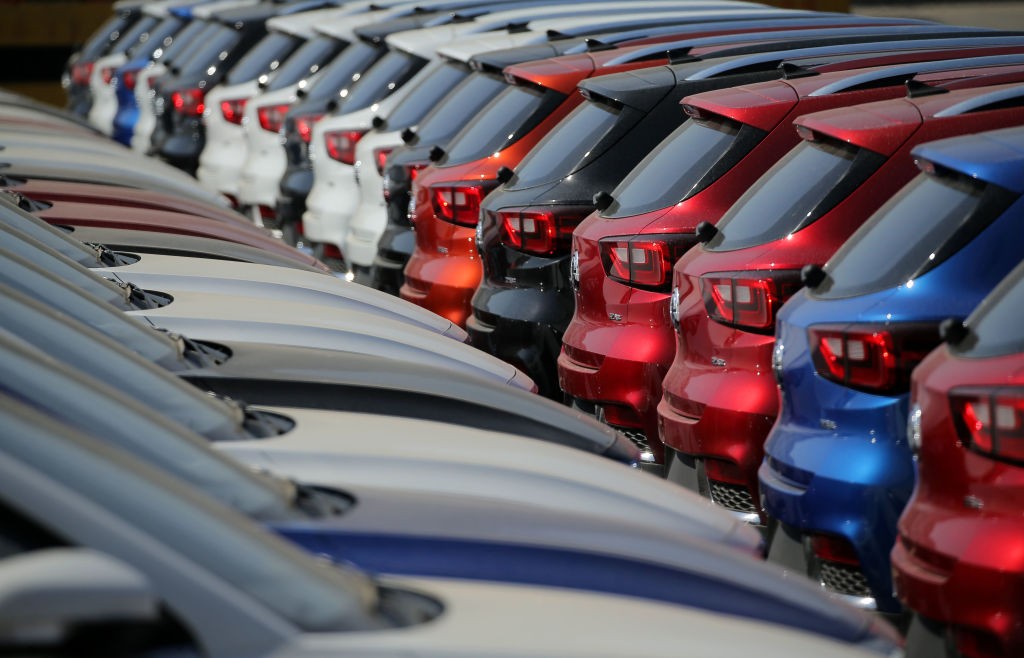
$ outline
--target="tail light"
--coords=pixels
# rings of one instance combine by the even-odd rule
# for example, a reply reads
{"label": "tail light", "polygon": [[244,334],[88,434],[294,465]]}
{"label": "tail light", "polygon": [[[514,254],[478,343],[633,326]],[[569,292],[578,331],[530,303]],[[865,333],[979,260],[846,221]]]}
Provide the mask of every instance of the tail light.
{"label": "tail light", "polygon": [[280,132],[284,121],[285,116],[289,109],[291,104],[268,105],[262,106],[257,108],[257,116],[261,128],[269,132],[276,133]]}
{"label": "tail light", "polygon": [[306,144],[310,143],[312,136],[313,126],[325,115],[322,113],[298,116],[294,118],[295,125],[295,129],[301,140]]}
{"label": "tail light", "polygon": [[859,568],[860,560],[852,545],[844,538],[827,535],[812,535],[809,540],[812,553],[821,561],[844,564]]}
{"label": "tail light", "polygon": [[354,165],[355,161],[355,152],[356,146],[366,131],[332,131],[324,134],[327,151],[330,158],[348,165]]}
{"label": "tail light", "polygon": [[73,65],[71,73],[71,78],[73,83],[79,85],[88,85],[91,77],[94,66],[94,61],[88,61],[86,62],[79,62]]}
{"label": "tail light", "polygon": [[105,67],[100,70],[100,76],[103,83],[109,85],[113,78],[115,70],[113,67]]}
{"label": "tail light", "polygon": [[205,93],[202,89],[194,88],[186,90],[174,92],[171,97],[172,105],[177,112],[184,115],[201,116],[205,109],[204,99]]}
{"label": "tail light", "polygon": [[222,101],[220,106],[222,114],[225,120],[234,124],[241,124],[245,107],[247,102],[245,97],[240,99],[226,100]]}
{"label": "tail light", "polygon": [[693,234],[648,235],[625,238],[614,237],[601,240],[600,245],[601,258],[608,277],[632,287],[668,292],[671,286],[673,265],[695,242],[696,238]]}
{"label": "tail light", "polygon": [[777,310],[790,296],[802,287],[797,269],[767,272],[730,272],[709,274],[701,277],[700,284],[706,310],[711,318],[717,322],[758,333],[769,333],[773,331]]}
{"label": "tail light", "polygon": [[970,449],[998,460],[1024,465],[1024,389],[1008,388],[957,388],[950,393],[950,401],[955,424],[961,439]]}
{"label": "tail light", "polygon": [[135,87],[137,79],[137,71],[125,71],[121,76],[120,81],[126,90],[133,91]]}
{"label": "tail light", "polygon": [[478,224],[480,209],[480,203],[483,198],[498,183],[494,181],[485,186],[482,182],[475,183],[463,182],[428,187],[435,218],[439,220],[467,227],[474,227]]}
{"label": "tail light", "polygon": [[378,172],[382,177],[387,158],[393,149],[393,147],[382,147],[374,150],[373,154],[374,160]]}
{"label": "tail light", "polygon": [[813,361],[817,372],[824,377],[848,387],[875,393],[896,393],[909,391],[910,371],[941,341],[937,329],[934,325],[880,325],[854,324],[839,326],[813,326],[808,331]]}
{"label": "tail light", "polygon": [[528,254],[550,256],[569,252],[571,248],[571,240],[573,231],[594,208],[587,206],[551,206],[545,207],[506,208],[498,212],[501,228],[501,240],[504,245]]}

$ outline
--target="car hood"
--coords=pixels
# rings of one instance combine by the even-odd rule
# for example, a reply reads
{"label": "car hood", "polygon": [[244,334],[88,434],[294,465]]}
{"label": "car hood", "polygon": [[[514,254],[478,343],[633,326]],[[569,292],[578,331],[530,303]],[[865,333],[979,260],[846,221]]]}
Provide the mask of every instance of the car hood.
{"label": "car hood", "polygon": [[102,270],[141,287],[166,292],[178,298],[179,294],[192,293],[236,296],[250,299],[253,304],[261,305],[268,301],[327,306],[338,312],[354,310],[409,324],[462,341],[466,340],[466,332],[449,321],[418,306],[382,292],[328,275],[269,265],[202,258],[188,258],[155,254],[139,254],[140,260],[131,264]]}
{"label": "car hood", "polygon": [[684,532],[698,538],[721,543],[752,553],[758,550],[762,539],[756,530],[738,521],[694,493],[633,468],[569,448],[510,435],[421,420],[354,413],[285,408],[273,410],[297,421],[294,430],[278,438],[217,444],[220,449],[245,462],[301,481],[342,489],[391,483],[395,489],[419,495],[459,496],[509,502],[539,510],[552,510]]}

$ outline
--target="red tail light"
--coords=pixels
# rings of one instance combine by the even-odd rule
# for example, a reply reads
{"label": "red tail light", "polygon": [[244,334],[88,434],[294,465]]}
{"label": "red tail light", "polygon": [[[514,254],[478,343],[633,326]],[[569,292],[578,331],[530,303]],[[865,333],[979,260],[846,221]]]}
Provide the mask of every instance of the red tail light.
{"label": "red tail light", "polygon": [[354,165],[355,161],[355,152],[356,146],[366,131],[332,131],[324,134],[326,146],[329,157],[337,161],[350,165]]}
{"label": "red tail light", "polygon": [[185,115],[201,116],[205,109],[204,98],[206,93],[201,89],[196,88],[183,91],[174,92],[171,98],[174,109],[178,112]]}
{"label": "red tail light", "polygon": [[800,288],[799,271],[784,270],[769,272],[730,272],[709,274],[701,277],[700,284],[706,310],[711,318],[718,322],[758,333],[769,333],[773,331],[777,310],[788,298]]}
{"label": "red tail light", "polygon": [[135,87],[137,79],[137,71],[125,71],[121,77],[121,84],[123,84],[124,88],[130,91],[133,91]]}
{"label": "red tail light", "polygon": [[79,62],[73,65],[71,73],[71,78],[73,83],[79,85],[88,85],[89,83],[94,66],[94,62],[89,61],[87,62]]}
{"label": "red tail light", "polygon": [[989,389],[977,388],[958,388],[950,392],[950,401],[955,423],[962,441],[972,450],[1002,461],[1024,464],[1024,390],[1012,388]]}
{"label": "red tail light", "polygon": [[225,120],[234,124],[241,124],[246,104],[248,99],[243,98],[239,99],[227,100],[222,101],[220,106],[222,114]]}
{"label": "red tail light", "polygon": [[644,288],[667,292],[671,286],[673,265],[678,258],[695,243],[696,238],[693,234],[677,235],[661,235],[637,236],[629,238],[607,238],[600,241],[600,251],[605,270],[609,278],[633,287]]}
{"label": "red tail light", "polygon": [[818,374],[849,387],[877,393],[904,392],[909,390],[910,371],[940,342],[937,328],[932,325],[877,325],[856,324],[841,326],[813,326],[808,331],[813,361]]}
{"label": "red tail light", "polygon": [[565,206],[551,206],[547,207],[506,208],[498,212],[501,225],[501,240],[504,245],[529,254],[544,256],[550,256],[570,252],[573,231],[593,209],[589,207]]}
{"label": "red tail light", "polygon": [[438,220],[468,227],[474,227],[478,224],[480,209],[480,202],[493,185],[484,186],[480,183],[459,182],[452,184],[433,186],[429,188],[430,197],[435,216]]}
{"label": "red tail light", "polygon": [[850,542],[844,538],[826,535],[813,535],[810,539],[811,549],[814,555],[819,559],[826,562],[839,563],[859,567],[860,563],[859,558]]}
{"label": "red tail light", "polygon": [[100,74],[102,80],[104,84],[110,84],[113,78],[114,73],[115,69],[112,67],[105,67],[101,69]]}
{"label": "red tail light", "polygon": [[263,106],[257,108],[257,116],[261,128],[267,131],[275,133],[280,132],[286,114],[290,108],[290,104],[280,104]]}
{"label": "red tail light", "polygon": [[300,138],[304,143],[309,144],[311,140],[314,125],[325,115],[322,113],[314,114],[295,117],[295,128]]}
{"label": "red tail light", "polygon": [[385,164],[386,164],[387,158],[392,151],[394,147],[382,147],[374,150],[373,154],[376,167],[379,174],[383,177]]}

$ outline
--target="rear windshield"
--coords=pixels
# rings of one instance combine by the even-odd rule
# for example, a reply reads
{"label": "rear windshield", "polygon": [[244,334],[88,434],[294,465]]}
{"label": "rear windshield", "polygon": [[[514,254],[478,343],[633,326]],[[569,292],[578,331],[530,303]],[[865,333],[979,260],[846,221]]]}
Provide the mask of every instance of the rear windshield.
{"label": "rear windshield", "polygon": [[80,49],[80,58],[84,61],[92,61],[106,53],[111,44],[119,39],[125,28],[132,24],[137,18],[128,12],[122,12],[108,18],[104,24],[98,28]]}
{"label": "rear windshield", "polygon": [[170,44],[163,49],[153,52],[152,57],[156,60],[162,60],[166,63],[173,62],[175,58],[181,57],[186,51],[186,49],[193,40],[197,39],[199,34],[209,29],[216,29],[212,25],[200,20],[195,20],[188,24],[181,32],[174,36]]}
{"label": "rear windshield", "polygon": [[1020,331],[1024,323],[1024,267],[1018,266],[979,306],[967,321],[972,331],[965,340],[950,349],[958,354],[967,357],[982,358],[1024,352],[1024,332]]}
{"label": "rear windshield", "polygon": [[478,160],[506,148],[517,141],[545,118],[565,97],[556,91],[524,85],[511,85],[499,94],[461,131],[452,140],[446,164],[453,165]]}
{"label": "rear windshield", "polygon": [[709,185],[735,165],[762,140],[767,132],[724,118],[713,118],[686,121],[637,165],[612,193],[614,201],[602,215],[613,218],[630,216],[671,206],[695,194]]}
{"label": "rear windshield", "polygon": [[195,40],[195,47],[184,53],[180,63],[176,65],[183,77],[193,75],[209,67],[228,55],[229,51],[241,40],[241,34],[232,28],[217,24],[212,30],[204,31],[202,37]]}
{"label": "rear windshield", "polygon": [[806,227],[830,210],[855,189],[886,160],[884,156],[837,141],[821,140],[812,142],[806,141],[799,144],[757,181],[727,212],[718,224],[719,232],[707,245],[708,250],[724,251],[750,247],[781,239]]}
{"label": "rear windshield", "polygon": [[307,90],[306,99],[312,101],[321,101],[336,96],[344,89],[348,87],[365,71],[386,52],[384,48],[359,41],[351,44],[337,57],[329,64],[323,68]]}
{"label": "rear windshield", "polygon": [[274,91],[297,83],[301,80],[314,75],[344,47],[344,43],[334,38],[326,36],[319,36],[304,43],[280,66],[268,85],[268,91]]}
{"label": "rear windshield", "polygon": [[458,84],[468,76],[470,71],[467,65],[457,62],[447,62],[435,70],[412,89],[401,103],[399,103],[387,118],[387,130],[401,130],[417,123],[447,94]]}
{"label": "rear windshield", "polygon": [[107,54],[124,53],[130,47],[134,45],[141,40],[144,35],[146,35],[159,23],[160,19],[154,16],[146,15],[132,25],[116,43],[114,43]]}
{"label": "rear windshield", "polygon": [[151,57],[156,50],[168,46],[172,41],[175,34],[181,29],[186,21],[182,19],[172,15],[165,18],[149,32],[141,36],[139,41],[132,45],[127,52],[128,59],[134,59],[138,57]]}
{"label": "rear windshield", "polygon": [[508,85],[503,77],[491,73],[475,72],[444,97],[437,106],[424,116],[417,129],[418,143],[426,145],[438,144],[443,146],[475,115],[488,103],[494,99]]}
{"label": "rear windshield", "polygon": [[234,84],[255,79],[262,74],[275,71],[286,58],[302,43],[302,39],[293,35],[276,32],[268,34],[247,52],[229,72],[226,79],[226,84]]}
{"label": "rear windshield", "polygon": [[346,112],[361,109],[385,98],[403,85],[425,65],[427,60],[402,51],[391,51],[371,67],[351,88],[343,101]]}
{"label": "rear windshield", "polygon": [[516,169],[516,187],[526,187],[560,179],[580,168],[588,157],[598,155],[596,150],[602,139],[613,127],[620,114],[619,108],[596,102],[585,102],[574,110],[527,155]]}
{"label": "rear windshield", "polygon": [[1003,212],[1014,196],[1005,190],[959,175],[932,176],[921,174],[885,205],[845,243],[827,265],[828,277],[814,292],[815,296],[832,298],[852,296],[897,287],[937,266],[959,250]]}

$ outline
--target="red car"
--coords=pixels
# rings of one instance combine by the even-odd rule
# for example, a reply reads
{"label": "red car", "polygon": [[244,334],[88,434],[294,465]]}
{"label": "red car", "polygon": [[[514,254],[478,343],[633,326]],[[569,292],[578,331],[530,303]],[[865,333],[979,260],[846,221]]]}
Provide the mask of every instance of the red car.
{"label": "red car", "polygon": [[[513,84],[485,107],[474,121],[450,143],[449,152],[436,154],[445,160],[418,173],[411,192],[410,217],[416,229],[416,247],[405,268],[405,281],[399,293],[402,298],[420,305],[464,327],[471,312],[471,300],[483,273],[475,241],[481,199],[499,185],[498,172],[504,167],[510,170],[558,123],[584,100],[575,90],[582,79],[668,63],[669,55],[662,44],[673,41],[671,34],[652,39],[644,39],[642,45],[557,57],[508,67],[505,74]],[[767,41],[763,36],[742,42],[743,36],[722,45],[688,49],[689,56],[708,55],[716,50]],[[686,34],[686,41],[729,34],[717,26],[705,32]],[[791,29],[781,20],[761,31],[778,31]],[[835,24],[850,27],[861,25],[858,21],[838,17]],[[809,24],[792,29],[823,29],[822,24]],[[736,32],[750,32],[746,26]]]}
{"label": "red car", "polygon": [[[1008,80],[1019,79],[1024,55],[1008,55],[980,60],[942,61],[952,57],[1022,51],[1021,47],[916,52],[921,62],[823,74],[795,69],[792,79],[760,83],[700,94],[684,99],[684,110],[695,120],[686,122],[636,167],[611,194],[612,202],[606,210],[592,214],[574,231],[573,270],[578,274],[575,314],[563,338],[563,348],[558,360],[559,386],[569,397],[600,406],[607,417],[628,418],[651,437],[659,435],[658,401],[663,397],[661,385],[675,354],[676,338],[668,319],[671,264],[696,241],[695,226],[702,221],[715,221],[777,160],[800,141],[790,122],[804,113],[904,95],[903,80],[918,74],[922,82],[980,86],[979,76],[1011,76]],[[906,61],[906,53],[891,56],[894,61]],[[987,69],[978,68],[987,64],[1005,64]]]}
{"label": "red car", "polygon": [[[982,304],[968,320],[966,336],[957,336],[928,356],[913,373],[909,439],[918,456],[918,482],[912,497],[899,522],[899,535],[891,556],[896,590],[902,602],[916,613],[908,640],[921,647],[935,647],[935,655],[944,657],[947,637],[961,654],[975,658],[992,658],[1024,655],[1024,521],[1020,503],[1024,488],[1024,452],[1021,441],[1024,424],[1024,343],[1020,329],[1024,320],[1024,268],[1018,267]],[[1001,152],[998,158],[1021,165],[1020,153]]]}
{"label": "red car", "polygon": [[[772,373],[775,313],[784,301],[801,286],[801,267],[823,263],[876,210],[917,172],[908,152],[921,142],[1016,124],[1021,120],[1020,100],[1002,103],[990,100],[1020,87],[1016,84],[943,93],[931,87],[909,98],[876,102],[801,116],[794,123],[803,140],[753,185],[722,218],[717,227],[707,224],[699,228],[705,243],[689,251],[674,265],[674,295],[679,301],[673,312],[678,338],[676,357],[664,380],[659,415],[664,445],[683,457],[670,466],[682,481],[694,482],[717,503],[754,523],[761,517],[756,474],[763,457],[763,442],[778,413],[778,392]],[[689,463],[697,466],[695,475],[686,469]]]}

